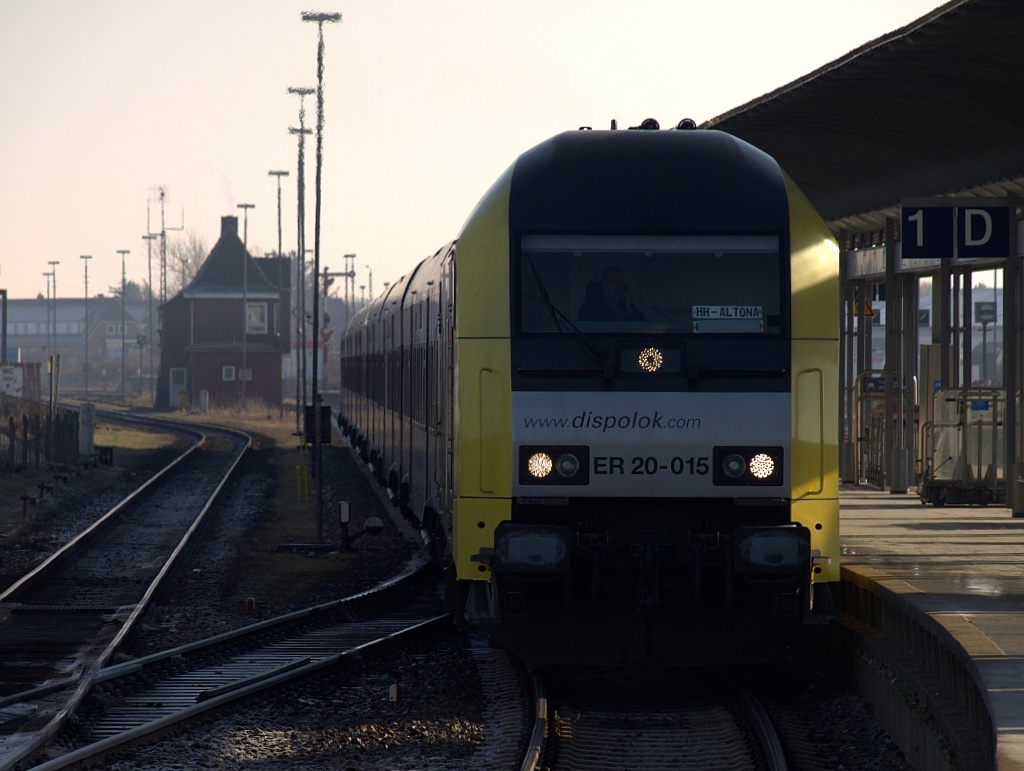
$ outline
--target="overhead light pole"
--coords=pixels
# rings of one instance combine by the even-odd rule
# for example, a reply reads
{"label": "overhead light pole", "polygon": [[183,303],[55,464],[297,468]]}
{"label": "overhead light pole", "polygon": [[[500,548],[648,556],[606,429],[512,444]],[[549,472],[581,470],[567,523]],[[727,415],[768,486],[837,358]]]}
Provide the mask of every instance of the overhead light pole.
{"label": "overhead light pole", "polygon": [[53,344],[51,349],[51,353],[54,363],[56,363],[57,351],[57,328],[58,324],[57,319],[57,290],[56,267],[61,262],[56,260],[51,260],[47,263],[51,266],[53,286]]}
{"label": "overhead light pole", "polygon": [[[323,87],[324,53],[323,24],[328,23],[338,23],[341,19],[341,13],[302,12],[303,21],[315,22],[318,27],[317,76],[316,168],[315,187],[314,252],[314,263],[312,274],[315,281],[320,273],[321,192],[323,146],[324,102]],[[312,366],[312,392],[315,411],[315,420],[319,422],[318,363],[319,356],[314,354]],[[313,336],[315,349],[319,354],[319,292],[313,291]]]}
{"label": "overhead light pole", "polygon": [[5,288],[0,288],[0,364],[6,365],[8,356],[7,352],[8,344],[8,290]]}
{"label": "overhead light pole", "polygon": [[355,277],[354,264],[357,255],[352,253],[342,255],[347,264],[344,271],[345,283],[345,287],[344,291],[346,311],[346,326],[352,314],[352,304],[354,301],[354,281]]}
{"label": "overhead light pole", "polygon": [[255,204],[245,203],[237,204],[237,208],[243,209],[244,213],[243,242],[247,250],[247,221],[248,209],[255,208]]}
{"label": "overhead light pole", "polygon": [[46,331],[46,339],[44,347],[47,357],[52,356],[51,341],[51,278],[53,275],[52,269],[51,271],[42,272],[46,280],[46,310],[47,314]]}
{"label": "overhead light pole", "polygon": [[281,178],[290,176],[288,170],[270,170],[267,175],[277,177],[277,192],[278,234],[278,247],[277,252],[279,259],[282,255],[282,231],[281,208]]}
{"label": "overhead light pole", "polygon": [[125,341],[126,331],[126,264],[125,259],[130,250],[117,250],[117,253],[121,255],[122,269],[122,312],[121,335],[121,382],[120,393],[122,403],[125,399],[126,361],[126,345]]}
{"label": "overhead light pole", "polygon": [[243,309],[242,342],[241,355],[242,359],[240,376],[242,401],[242,407],[245,408],[246,392],[246,379],[248,375],[247,364],[247,337],[248,315],[247,290],[247,266],[248,262],[247,239],[247,217],[249,209],[255,208],[255,204],[241,203],[236,206],[244,210],[244,229],[243,242],[245,249],[243,254],[242,277],[242,305]]}
{"label": "overhead light pole", "polygon": [[153,296],[152,273],[152,243],[155,239],[159,238],[159,234],[153,233],[147,233],[141,237],[147,241],[148,296],[147,333],[146,331],[149,354],[148,380],[153,388],[153,397],[155,403],[156,393],[156,388],[153,379],[153,342],[154,338],[153,321]]}
{"label": "overhead light pole", "polygon": [[[270,170],[267,175],[277,177],[277,215],[278,237],[277,253],[278,275],[278,296],[280,297],[284,287],[283,281],[284,269],[282,250],[282,209],[281,186],[281,178],[289,176],[289,172],[285,170]],[[281,313],[281,302],[277,306],[279,310],[275,317],[275,333],[280,334],[284,319]],[[283,381],[282,384],[282,399],[279,406],[283,417]]]}
{"label": "overhead light pole", "polygon": [[305,137],[313,132],[305,127],[305,118],[304,97],[316,93],[314,88],[288,87],[288,93],[299,96],[300,101],[299,118],[299,128],[289,127],[289,132],[298,136],[297,199],[297,256],[295,292],[296,302],[295,317],[297,321],[296,328],[296,368],[296,430],[302,432],[300,420],[305,411],[307,390],[306,377],[307,368],[306,353],[306,314],[305,221],[304,199],[305,195],[304,176],[304,153]]}
{"label": "overhead light pole", "polygon": [[80,258],[83,262],[84,270],[84,301],[85,305],[84,312],[85,318],[84,329],[84,340],[85,344],[84,353],[84,383],[86,399],[88,401],[89,393],[89,335],[90,331],[88,302],[89,298],[88,281],[88,261],[92,258],[91,255],[81,255]]}
{"label": "overhead light pole", "polygon": [[[302,12],[302,20],[317,23],[318,29],[317,77],[316,175],[315,190],[314,257],[313,277],[315,281],[320,272],[321,190],[324,107],[323,92],[324,51],[323,28],[324,23],[335,23],[341,20],[341,13]],[[319,318],[318,291],[313,292],[313,336],[316,347],[313,359],[312,388],[314,411],[314,471],[317,481],[317,500],[318,504],[317,527],[318,539],[322,541],[323,535],[323,509],[322,448],[320,440],[320,398],[318,390]]]}
{"label": "overhead light pole", "polygon": [[51,279],[54,274],[52,270],[43,274],[47,280],[47,294],[46,303],[47,317],[46,340],[45,348],[48,349],[47,353],[49,377],[49,412],[53,413],[53,385],[54,381],[53,352],[50,346],[50,323],[51,314],[50,289]]}

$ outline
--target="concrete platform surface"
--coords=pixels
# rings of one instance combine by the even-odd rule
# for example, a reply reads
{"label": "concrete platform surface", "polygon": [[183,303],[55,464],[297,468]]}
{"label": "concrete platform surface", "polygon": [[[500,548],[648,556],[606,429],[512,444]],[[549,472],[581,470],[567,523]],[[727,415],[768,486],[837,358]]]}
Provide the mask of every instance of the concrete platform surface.
{"label": "concrete platform surface", "polygon": [[936,507],[922,504],[916,494],[895,494],[859,486],[844,486],[841,491],[841,561],[845,569],[870,575],[872,579],[901,594],[948,630],[974,662],[987,695],[996,736],[996,758],[998,771],[1024,771],[1024,518],[1014,518],[1008,507],[958,506]]}

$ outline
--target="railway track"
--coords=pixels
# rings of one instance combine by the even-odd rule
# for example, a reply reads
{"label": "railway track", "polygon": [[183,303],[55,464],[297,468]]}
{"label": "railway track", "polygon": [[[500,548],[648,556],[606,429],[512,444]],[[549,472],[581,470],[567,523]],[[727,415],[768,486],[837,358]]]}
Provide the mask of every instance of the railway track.
{"label": "railway track", "polygon": [[355,655],[365,655],[430,635],[454,633],[454,627],[443,611],[443,598],[425,559],[414,560],[402,575],[374,589],[346,599],[306,609],[197,642],[96,671],[71,726],[57,738],[62,754],[32,767],[41,771],[52,771],[96,763],[127,746],[142,743],[214,710],[223,709],[268,689],[283,688],[298,679],[310,677]]}
{"label": "railway track", "polygon": [[782,745],[767,715],[750,691],[690,674],[644,673],[633,670],[624,672],[599,672],[554,677],[543,684],[538,713],[546,706],[547,740],[528,757],[520,771],[544,767],[552,771],[645,769],[651,771],[685,768],[784,771],[787,767]]}
{"label": "railway track", "polygon": [[156,425],[192,436],[192,445],[120,503],[0,595],[0,769],[10,768],[51,738],[84,697],[96,672],[110,661],[187,544],[252,441],[246,434],[224,429],[187,429],[177,424],[112,415],[108,418]]}

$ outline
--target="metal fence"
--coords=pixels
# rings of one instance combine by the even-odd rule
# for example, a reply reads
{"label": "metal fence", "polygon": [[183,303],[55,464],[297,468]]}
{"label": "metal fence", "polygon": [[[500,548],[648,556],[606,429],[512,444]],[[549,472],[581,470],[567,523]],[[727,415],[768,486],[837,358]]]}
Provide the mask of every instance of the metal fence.
{"label": "metal fence", "polygon": [[59,407],[50,412],[43,404],[0,394],[0,456],[3,469],[10,474],[47,465],[70,465],[79,459],[79,414],[77,410]]}

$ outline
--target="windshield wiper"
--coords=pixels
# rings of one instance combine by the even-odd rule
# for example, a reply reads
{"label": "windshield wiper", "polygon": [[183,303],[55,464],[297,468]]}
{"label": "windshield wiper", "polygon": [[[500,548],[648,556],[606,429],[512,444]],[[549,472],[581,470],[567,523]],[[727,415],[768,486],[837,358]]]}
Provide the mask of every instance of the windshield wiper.
{"label": "windshield wiper", "polygon": [[560,310],[553,304],[535,266],[531,256],[528,261],[546,309],[553,320],[559,332],[563,334],[567,331],[571,332],[580,344],[581,348],[588,357],[595,361],[602,363],[606,361],[606,352],[596,347],[590,339]]}

